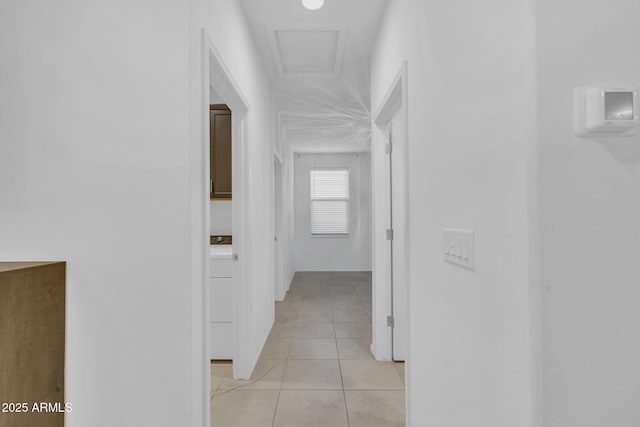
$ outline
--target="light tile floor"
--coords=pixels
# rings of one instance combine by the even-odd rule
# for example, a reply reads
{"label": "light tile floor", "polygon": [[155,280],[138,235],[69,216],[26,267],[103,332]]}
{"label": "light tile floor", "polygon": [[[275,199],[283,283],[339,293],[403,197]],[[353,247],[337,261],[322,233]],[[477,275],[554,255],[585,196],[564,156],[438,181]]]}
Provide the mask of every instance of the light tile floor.
{"label": "light tile floor", "polygon": [[368,349],[371,339],[371,274],[367,272],[343,273],[309,272],[296,274],[285,301],[276,303],[276,321],[250,381],[233,380],[230,362],[212,362],[212,393],[211,408],[212,427],[400,427],[405,425],[404,382],[404,363],[376,362]]}

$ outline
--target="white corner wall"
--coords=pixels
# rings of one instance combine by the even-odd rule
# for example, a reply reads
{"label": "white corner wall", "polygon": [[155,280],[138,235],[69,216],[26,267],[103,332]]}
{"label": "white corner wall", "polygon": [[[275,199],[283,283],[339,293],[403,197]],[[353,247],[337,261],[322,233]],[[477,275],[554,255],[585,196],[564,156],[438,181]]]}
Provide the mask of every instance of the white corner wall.
{"label": "white corner wall", "polygon": [[537,0],[539,125],[542,250],[543,307],[544,427],[578,426],[583,427],[617,426],[628,427],[640,425],[640,341],[637,337],[640,321],[640,135],[627,138],[578,138],[572,131],[572,90],[578,86],[630,87],[640,90],[640,58],[638,54],[640,2],[633,0],[618,0],[587,2],[576,0]]}
{"label": "white corner wall", "polygon": [[[294,158],[294,197],[295,271],[371,271],[371,224],[370,220],[371,196],[370,154],[364,152],[339,154],[334,153],[318,154],[295,153]],[[331,168],[349,168],[350,190],[349,215],[349,237],[311,237],[310,198],[310,170],[314,168]]]}
{"label": "white corner wall", "polygon": [[73,411],[65,415],[67,427],[156,426],[186,426],[191,421],[190,382],[191,357],[190,312],[188,159],[189,105],[189,10],[187,0],[169,2],[108,0],[102,1],[61,0],[54,2],[6,0],[0,4],[0,94],[0,260],[67,260],[65,399],[73,405]]}
{"label": "white corner wall", "polygon": [[283,141],[282,145],[283,149],[283,228],[283,255],[285,290],[288,291],[296,271],[295,266],[295,227],[294,204],[294,163],[295,155],[290,145],[284,143],[286,139],[286,132],[283,131]]}
{"label": "white corner wall", "polygon": [[248,359],[256,359],[273,321],[273,261],[271,257],[271,143],[263,138],[271,134],[269,88],[238,2],[231,0],[202,0],[166,2],[93,1],[63,0],[51,4],[29,0],[7,1],[0,4],[0,59],[2,63],[0,133],[0,260],[67,260],[66,399],[74,408],[66,417],[67,426],[201,426],[206,424],[208,363],[204,347],[203,289],[200,276],[205,267],[204,245],[209,232],[204,215],[207,204],[202,157],[203,95],[208,89],[202,70],[202,28],[206,28],[251,108],[247,117],[248,152],[251,170],[247,209],[249,213],[248,248],[242,256],[249,265],[247,310],[251,315],[247,337]]}
{"label": "white corner wall", "polygon": [[[532,427],[535,401],[532,373],[533,340],[529,268],[530,255],[529,188],[535,174],[530,156],[535,140],[533,1],[527,0],[452,1],[390,0],[372,58],[372,111],[376,111],[405,59],[408,64],[408,109],[409,243],[410,341],[407,383],[411,426],[461,426]],[[443,262],[442,228],[469,228],[475,231],[476,268],[473,272]],[[373,147],[374,168],[384,154],[382,144]],[[374,276],[374,286],[384,286],[384,281]],[[374,195],[383,194],[383,189],[374,188]]]}

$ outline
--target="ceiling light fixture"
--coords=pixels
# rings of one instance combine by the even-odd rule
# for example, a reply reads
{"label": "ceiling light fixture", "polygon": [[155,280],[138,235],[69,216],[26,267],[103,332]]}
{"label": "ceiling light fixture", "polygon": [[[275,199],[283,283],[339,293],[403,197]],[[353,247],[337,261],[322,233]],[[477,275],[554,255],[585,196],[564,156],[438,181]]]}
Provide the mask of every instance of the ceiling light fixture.
{"label": "ceiling light fixture", "polygon": [[324,4],[324,0],[302,0],[302,3],[305,8],[311,10],[317,10],[321,8]]}

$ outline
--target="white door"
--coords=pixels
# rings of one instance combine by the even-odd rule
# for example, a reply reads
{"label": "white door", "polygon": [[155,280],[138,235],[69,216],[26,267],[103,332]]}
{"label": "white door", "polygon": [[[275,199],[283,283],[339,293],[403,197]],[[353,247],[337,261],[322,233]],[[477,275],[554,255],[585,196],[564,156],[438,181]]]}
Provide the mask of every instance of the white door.
{"label": "white door", "polygon": [[275,294],[275,300],[280,301],[284,299],[285,294],[283,274],[283,262],[281,237],[282,223],[282,165],[278,160],[274,160],[274,272]]}
{"label": "white door", "polygon": [[389,280],[391,288],[391,315],[393,320],[392,333],[392,356],[395,361],[405,361],[406,325],[406,293],[407,281],[405,264],[407,255],[406,250],[406,188],[404,159],[405,141],[402,131],[402,111],[400,110],[390,122],[387,134],[388,142],[387,157],[388,167],[389,210],[389,229],[392,230],[389,236],[390,254],[390,269]]}

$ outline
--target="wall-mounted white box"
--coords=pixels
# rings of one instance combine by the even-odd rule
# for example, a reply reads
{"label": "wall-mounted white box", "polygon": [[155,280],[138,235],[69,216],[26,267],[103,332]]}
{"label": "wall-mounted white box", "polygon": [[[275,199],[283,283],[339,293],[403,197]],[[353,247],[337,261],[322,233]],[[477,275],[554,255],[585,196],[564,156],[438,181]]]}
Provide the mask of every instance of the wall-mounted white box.
{"label": "wall-mounted white box", "polygon": [[457,229],[443,229],[443,253],[445,261],[467,268],[467,269],[474,270],[475,266],[474,255],[474,235],[473,230]]}
{"label": "wall-mounted white box", "polygon": [[617,136],[624,137],[636,134],[640,128],[640,110],[637,93],[634,89],[626,88],[614,88],[610,89],[597,87],[579,87],[574,90],[574,130],[577,135],[584,137],[604,137]]}

